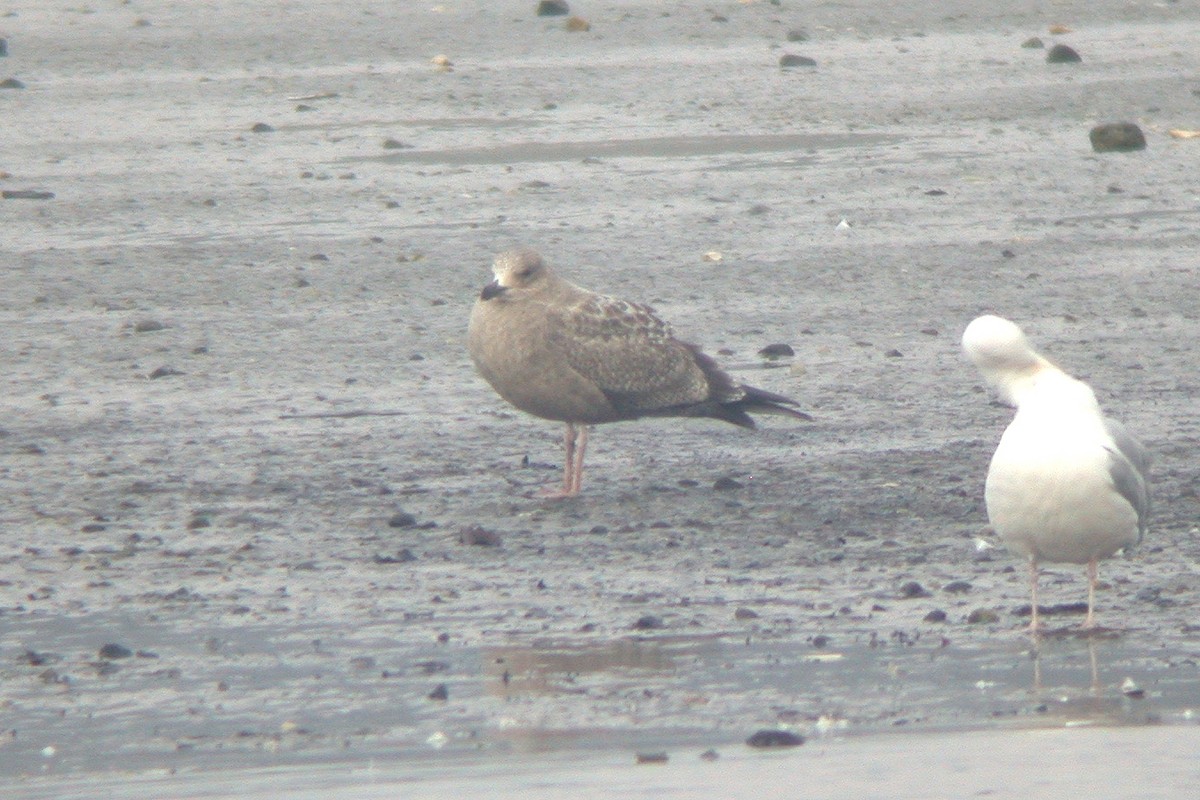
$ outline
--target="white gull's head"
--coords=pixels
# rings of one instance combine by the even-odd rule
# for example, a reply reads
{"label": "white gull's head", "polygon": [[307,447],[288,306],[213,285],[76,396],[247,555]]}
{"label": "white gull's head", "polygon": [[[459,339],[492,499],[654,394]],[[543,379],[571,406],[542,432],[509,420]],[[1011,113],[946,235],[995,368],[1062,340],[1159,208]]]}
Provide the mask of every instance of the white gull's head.
{"label": "white gull's head", "polygon": [[965,352],[987,380],[1010,402],[1019,403],[1019,396],[1028,383],[1040,372],[1057,369],[1033,349],[1020,327],[1010,321],[994,315],[985,315],[977,318],[968,325],[962,336],[962,345]]}

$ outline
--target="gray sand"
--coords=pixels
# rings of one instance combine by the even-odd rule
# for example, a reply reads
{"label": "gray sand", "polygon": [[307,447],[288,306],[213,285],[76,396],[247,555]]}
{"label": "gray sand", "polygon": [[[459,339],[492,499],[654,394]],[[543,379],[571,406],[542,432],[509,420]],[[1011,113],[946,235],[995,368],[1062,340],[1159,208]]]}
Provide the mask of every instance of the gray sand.
{"label": "gray sand", "polygon": [[[53,200],[0,199],[0,774],[19,797],[261,796],[261,779],[352,794],[369,768],[385,789],[414,781],[431,795],[527,796],[543,775],[559,775],[565,798],[625,780],[643,794],[680,798],[760,777],[791,786],[765,766],[848,752],[847,767],[822,773],[832,796],[874,796],[873,774],[920,782],[912,764],[960,739],[1018,765],[1031,729],[1051,729],[1056,753],[1038,790],[1000,792],[1012,770],[954,786],[1026,798],[1092,774],[1098,739],[1154,769],[1102,782],[1093,796],[1165,796],[1194,761],[1200,654],[1200,540],[1196,536],[1200,141],[1169,138],[1169,128],[1200,128],[1200,12],[1187,3],[841,4],[632,2],[572,3],[593,29],[571,34],[525,1],[496,3],[67,4],[14,0],[0,7],[1,71],[27,87],[0,90],[0,188],[53,191]],[[599,427],[591,438],[583,496],[554,504],[524,497],[561,475],[560,426],[516,413],[475,375],[465,349],[466,320],[495,251],[532,244],[581,286],[648,303],[744,382],[797,398],[814,423],[766,419],[756,433],[709,421],[659,420]],[[1027,603],[1024,566],[1002,550],[980,550],[986,463],[1011,411],[994,405],[957,347],[963,325],[984,311],[1014,319],[1154,451],[1152,529],[1136,553],[1104,563],[1097,611],[1105,636],[1076,637],[1079,613],[1045,618],[1059,630],[1033,657],[1017,608]],[[1096,122],[1136,121],[1150,143],[1143,152],[1095,155],[1087,135]],[[741,743],[755,730],[780,726],[815,738],[793,755],[755,755]],[[1083,602],[1083,570],[1052,565],[1043,579],[1043,604]],[[1076,47],[1083,63],[1053,66],[1019,43],[1034,35]],[[633,767],[635,752],[669,752],[666,771]],[[768,364],[756,351],[788,342],[796,357]],[[461,544],[472,525],[499,539],[499,547]],[[814,57],[817,68],[779,69],[784,52]],[[109,662],[98,651],[112,642],[135,654]],[[715,768],[696,759],[709,747],[723,753]]]}

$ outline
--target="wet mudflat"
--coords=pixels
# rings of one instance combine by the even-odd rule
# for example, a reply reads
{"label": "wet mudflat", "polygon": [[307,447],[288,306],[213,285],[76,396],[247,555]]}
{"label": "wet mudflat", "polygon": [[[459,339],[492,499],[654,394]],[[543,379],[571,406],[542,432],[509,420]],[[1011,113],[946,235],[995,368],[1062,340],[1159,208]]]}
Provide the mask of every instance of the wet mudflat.
{"label": "wet mudflat", "polygon": [[[1165,132],[1200,127],[1196,12],[1180,4],[959,5],[922,8],[613,2],[574,9],[593,25],[582,34],[533,15],[534,3],[407,5],[308,1],[281,8],[6,5],[2,67],[26,87],[0,91],[6,142],[0,185],[54,196],[0,200],[0,366],[0,772],[20,796],[258,796],[278,785],[325,791],[534,796],[544,777],[560,798],[601,785],[683,798],[697,788],[808,776],[849,796],[920,796],[913,762],[980,779],[957,788],[1036,797],[970,754],[1013,766],[1033,746],[1073,765],[1038,784],[1102,774],[1111,747],[1155,768],[1099,783],[1098,795],[1169,796],[1189,778],[1200,664],[1200,544],[1196,532],[1200,145]],[[647,303],[747,382],[798,398],[814,423],[766,419],[757,433],[701,421],[649,421],[594,430],[582,498],[552,504],[528,496],[561,474],[560,428],[508,409],[474,373],[464,348],[466,318],[495,252],[517,243],[536,245],[566,278]],[[1155,453],[1152,531],[1136,553],[1103,564],[1099,636],[1075,636],[1079,612],[1049,617],[1056,633],[1035,650],[1024,636],[1025,569],[988,540],[981,480],[1009,410],[992,405],[956,343],[966,321],[987,310],[1018,320],[1063,367],[1085,378]],[[1137,153],[1094,154],[1087,130],[1113,119],[1138,122],[1149,144]],[[1086,595],[1081,568],[1050,566],[1042,602],[1070,606]],[[758,729],[786,729],[810,738],[797,752],[754,754],[742,742]],[[1084,61],[1053,65],[1020,43],[1032,36],[1071,43]],[[767,362],[757,351],[776,342],[792,346],[793,358]],[[787,52],[813,57],[817,68],[779,69]],[[963,741],[963,762],[921,759]],[[634,766],[636,753],[660,753],[668,765]]]}

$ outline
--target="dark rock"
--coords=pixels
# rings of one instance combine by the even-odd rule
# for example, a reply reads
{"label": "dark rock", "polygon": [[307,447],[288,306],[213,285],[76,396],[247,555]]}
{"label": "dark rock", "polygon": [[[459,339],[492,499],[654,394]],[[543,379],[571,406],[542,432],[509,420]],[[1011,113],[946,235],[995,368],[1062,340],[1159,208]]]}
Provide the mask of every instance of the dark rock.
{"label": "dark rock", "polygon": [[568,3],[563,0],[540,0],[537,6],[536,12],[538,16],[565,16],[570,13]]}
{"label": "dark rock", "polygon": [[1035,36],[1023,41],[1020,47],[1028,49],[1044,49],[1044,43],[1040,38]]}
{"label": "dark rock", "polygon": [[940,189],[932,189],[925,192],[927,196],[944,196],[948,193],[944,190]]}
{"label": "dark rock", "polygon": [[636,620],[632,626],[633,630],[656,630],[666,628],[665,622],[660,617],[653,615],[644,615]]}
{"label": "dark rock", "polygon": [[296,105],[294,110],[297,112],[308,112],[316,110],[315,107],[307,104],[302,103]]}
{"label": "dark rock", "polygon": [[413,515],[401,509],[394,513],[387,523],[389,527],[398,528],[405,528],[417,525],[417,518]]}
{"label": "dark rock", "polygon": [[1127,152],[1141,150],[1146,148],[1146,141],[1143,133],[1137,125],[1133,123],[1123,122],[1104,124],[1093,127],[1089,133],[1089,138],[1094,151],[1099,152]]}
{"label": "dark rock", "polygon": [[186,526],[188,530],[196,530],[211,527],[211,520],[207,515],[201,514],[195,514],[189,521]]}
{"label": "dark rock", "polygon": [[813,647],[820,648],[824,648],[828,646],[831,640],[829,636],[825,635],[817,635],[812,638],[811,643]]}
{"label": "dark rock", "polygon": [[751,609],[740,607],[735,610],[734,616],[736,620],[747,620],[759,618],[759,614]]}
{"label": "dark rock", "polygon": [[125,646],[114,643],[110,643],[103,646],[99,649],[99,658],[109,660],[123,659],[133,656],[133,651]]}
{"label": "dark rock", "polygon": [[709,762],[718,760],[720,757],[719,753],[713,749],[709,749],[700,754],[699,758],[704,761]]}
{"label": "dark rock", "polygon": [[713,485],[713,489],[719,491],[729,491],[743,488],[743,484],[727,475],[716,480]]}
{"label": "dark rock", "polygon": [[778,61],[781,68],[806,67],[817,67],[817,62],[809,57],[792,54],[783,54]]}
{"label": "dark rock", "polygon": [[164,365],[153,370],[148,376],[151,380],[155,380],[166,377],[184,375],[185,373],[174,368],[168,365]]}
{"label": "dark rock", "polygon": [[993,624],[999,621],[999,617],[997,613],[991,609],[981,608],[977,608],[970,612],[967,618],[967,624]]}
{"label": "dark rock", "polygon": [[900,586],[899,593],[901,598],[906,599],[922,598],[932,596],[918,581],[909,581]]}
{"label": "dark rock", "polygon": [[31,649],[27,649],[23,654],[17,657],[18,662],[33,666],[46,666],[61,660],[61,656],[51,653],[40,653]]}
{"label": "dark rock", "polygon": [[945,611],[938,609],[929,612],[923,619],[925,622],[936,623],[945,622],[947,618],[947,615]]}
{"label": "dark rock", "polygon": [[793,747],[802,745],[805,741],[803,736],[784,730],[763,729],[758,731],[746,740],[747,745],[757,748],[772,748]]}
{"label": "dark rock", "polygon": [[0,38],[0,57],[8,56],[8,47],[7,40],[3,38]]}
{"label": "dark rock", "polygon": [[[1077,602],[1038,606],[1038,612],[1040,616],[1077,615],[1087,613],[1087,602]],[[1031,607],[1028,603],[1014,609],[1014,615],[1022,617],[1031,616]]]}
{"label": "dark rock", "polygon": [[809,37],[805,30],[798,28],[793,28],[788,31],[786,35],[787,42],[801,42],[808,41]]}
{"label": "dark rock", "polygon": [[54,198],[55,194],[49,191],[29,189],[21,189],[19,190],[3,190],[0,195],[5,199],[49,200]]}
{"label": "dark rock", "polygon": [[1063,44],[1056,44],[1047,52],[1046,61],[1049,63],[1078,63],[1082,61],[1081,56],[1072,48]]}
{"label": "dark rock", "polygon": [[785,343],[776,343],[767,345],[758,351],[758,355],[770,359],[774,359],[794,356],[794,351],[792,347]]}
{"label": "dark rock", "polygon": [[655,752],[651,753],[636,753],[636,764],[663,764],[668,763],[669,758],[667,752]]}
{"label": "dark rock", "polygon": [[440,684],[427,695],[428,699],[438,701],[444,701],[448,700],[448,688],[446,684]]}
{"label": "dark rock", "polygon": [[389,555],[377,554],[372,557],[373,564],[397,564],[406,563],[417,560],[417,556],[408,548],[403,548],[395,556]]}
{"label": "dark rock", "polygon": [[464,528],[460,531],[460,542],[465,545],[488,546],[500,546],[502,541],[501,537],[498,533],[486,529],[479,525],[472,525]]}
{"label": "dark rock", "polygon": [[24,89],[25,85],[23,82],[15,78],[11,77],[0,82],[0,89]]}
{"label": "dark rock", "polygon": [[414,145],[408,144],[392,138],[388,138],[384,140],[382,147],[385,149],[410,149],[414,147]]}
{"label": "dark rock", "polygon": [[257,133],[262,133],[273,132],[276,130],[271,125],[261,122],[255,124],[251,129],[252,132]]}
{"label": "dark rock", "polygon": [[886,352],[885,356],[889,358],[903,358],[903,353],[897,349],[891,349]]}
{"label": "dark rock", "polygon": [[961,580],[949,582],[943,587],[943,591],[952,594],[962,594],[967,593],[973,588],[969,582]]}
{"label": "dark rock", "polygon": [[168,328],[164,323],[154,320],[143,320],[135,323],[133,330],[137,333],[143,333],[160,331]]}

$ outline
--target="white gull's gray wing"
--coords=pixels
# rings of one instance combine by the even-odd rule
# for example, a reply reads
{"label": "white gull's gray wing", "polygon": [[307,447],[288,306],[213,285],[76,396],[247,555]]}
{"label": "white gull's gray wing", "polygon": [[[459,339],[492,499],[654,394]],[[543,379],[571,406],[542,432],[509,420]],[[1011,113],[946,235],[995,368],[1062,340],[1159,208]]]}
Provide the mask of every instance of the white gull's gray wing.
{"label": "white gull's gray wing", "polygon": [[1116,451],[1109,448],[1110,458],[1110,473],[1117,491],[1132,505],[1138,515],[1139,540],[1146,530],[1150,508],[1148,486],[1149,451],[1118,421],[1105,416],[1104,420],[1106,429],[1116,446]]}

